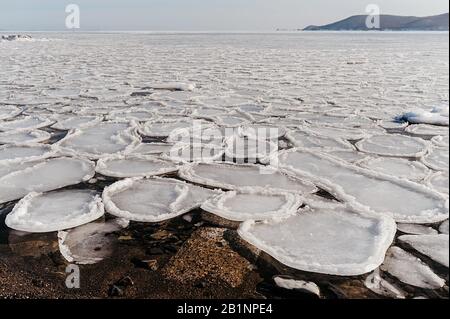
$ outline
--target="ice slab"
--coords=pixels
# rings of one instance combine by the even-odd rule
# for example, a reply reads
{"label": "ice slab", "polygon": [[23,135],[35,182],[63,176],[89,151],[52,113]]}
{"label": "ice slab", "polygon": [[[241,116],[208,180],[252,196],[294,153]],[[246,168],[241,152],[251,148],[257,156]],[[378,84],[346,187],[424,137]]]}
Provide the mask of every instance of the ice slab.
{"label": "ice slab", "polygon": [[329,155],[334,157],[335,158],[340,159],[346,162],[354,164],[364,160],[368,158],[369,156],[368,154],[359,152],[358,151],[348,150],[343,150],[323,149],[323,152],[327,153]]}
{"label": "ice slab", "polygon": [[204,164],[200,164],[188,165],[181,168],[179,172],[180,177],[191,182],[203,185],[229,190],[238,190],[260,188],[272,189],[300,193],[314,193],[317,189],[315,186],[306,180],[301,180],[285,173],[267,167],[255,165],[219,164]]}
{"label": "ice slab", "polygon": [[146,155],[130,155],[124,156],[118,155],[120,156],[112,156],[101,158],[97,163],[96,172],[106,176],[118,178],[137,177],[148,177],[178,172],[178,167],[172,162],[157,158],[157,157]]}
{"label": "ice slab", "polygon": [[231,159],[243,160],[247,159],[251,161],[261,160],[266,158],[278,151],[278,143],[271,142],[265,139],[246,138],[238,136],[234,136],[227,138],[225,142],[226,146],[225,151],[226,156]]}
{"label": "ice slab", "polygon": [[449,268],[449,236],[444,234],[440,234],[438,235],[406,235],[399,237],[400,241],[408,244],[421,253],[429,257],[433,260]]}
{"label": "ice slab", "polygon": [[84,156],[91,159],[97,159],[103,156],[115,154],[121,154],[129,152],[137,145],[141,142],[135,133],[135,129],[134,125],[128,123],[108,122],[103,122],[95,126],[73,131],[60,141],[56,145],[64,152],[77,155]]}
{"label": "ice slab", "polygon": [[169,152],[174,146],[173,144],[159,143],[140,143],[133,149],[131,153],[133,154],[148,155],[158,155]]}
{"label": "ice slab", "polygon": [[345,149],[353,149],[352,145],[345,140],[329,137],[317,135],[312,132],[304,130],[296,130],[290,131],[286,134],[286,137],[295,147],[315,148]]}
{"label": "ice slab", "polygon": [[178,143],[174,145],[170,151],[162,155],[161,157],[178,163],[186,163],[197,162],[207,163],[217,161],[221,161],[225,152],[223,147],[214,145],[204,144],[190,144],[186,145],[182,143]]}
{"label": "ice slab", "polygon": [[434,125],[449,126],[449,110],[448,106],[446,107],[436,107],[429,111],[424,110],[422,109],[418,109],[414,111],[409,112],[402,115],[401,118],[413,124],[429,124]]}
{"label": "ice slab", "polygon": [[[308,127],[308,131],[309,130],[319,135],[324,136],[346,140],[357,140],[365,138],[373,134],[365,130],[359,128],[343,127],[338,127],[328,126],[316,124]],[[378,132],[379,134],[381,129],[380,127]]]}
{"label": "ice slab", "polygon": [[421,139],[397,134],[386,134],[384,135],[376,135],[358,142],[356,145],[359,150],[366,153],[385,156],[400,157],[413,157],[418,158],[424,155],[429,148],[429,143]]}
{"label": "ice slab", "polygon": [[106,188],[103,193],[103,198],[106,209],[109,213],[118,217],[133,221],[144,222],[159,222],[177,217],[201,206],[204,202],[218,193],[203,188],[172,179],[154,178],[149,179],[128,179],[120,181]]}
{"label": "ice slab", "polygon": [[60,252],[69,263],[74,263],[82,265],[95,264],[103,260],[111,255],[118,238],[113,235],[113,233],[118,231],[123,227],[115,220],[111,220],[104,222],[94,222],[70,230],[58,232],[58,240]]}
{"label": "ice slab", "polygon": [[53,123],[52,128],[60,130],[67,130],[80,129],[89,127],[94,126],[102,122],[104,118],[97,116],[75,116],[71,117],[59,120],[54,124]]}
{"label": "ice slab", "polygon": [[435,190],[444,194],[449,195],[449,173],[448,171],[446,172],[438,172],[434,174],[429,176],[426,180],[427,185]]}
{"label": "ice slab", "polygon": [[44,194],[40,193],[30,193],[17,203],[12,212],[6,218],[5,222],[8,227],[16,230],[34,233],[39,233],[52,232],[76,227],[88,223],[97,219],[104,215],[104,208],[100,197],[95,192],[87,190],[63,190]]}
{"label": "ice slab", "polygon": [[388,130],[401,130],[405,129],[408,125],[408,123],[406,122],[396,121],[382,120],[384,121],[379,121],[378,124],[381,127]]}
{"label": "ice slab", "polygon": [[7,121],[0,121],[0,131],[26,131],[35,130],[41,128],[47,127],[53,124],[55,122],[41,117],[35,116],[25,116],[23,117],[17,118]]}
{"label": "ice slab", "polygon": [[448,127],[444,127],[425,124],[418,124],[416,125],[412,125],[408,126],[405,130],[406,132],[414,135],[423,136],[448,136],[449,134],[449,129]]}
{"label": "ice slab", "polygon": [[298,195],[291,193],[276,192],[268,190],[257,191],[237,192],[233,191],[225,193],[207,201],[200,207],[205,211],[209,212],[231,221],[262,220],[289,216],[293,214],[299,209],[302,204],[302,199]]}
{"label": "ice slab", "polygon": [[436,275],[428,266],[419,259],[398,247],[391,247],[388,251],[386,258],[381,268],[383,271],[387,272],[401,281],[406,284],[425,289],[441,289],[445,284],[445,280]]}
{"label": "ice slab", "polygon": [[95,163],[86,160],[75,158],[66,158],[62,157],[34,162],[25,168],[16,170],[12,169],[6,175],[0,176],[0,203],[3,203],[19,199],[32,192],[46,192],[87,181],[95,175]]}
{"label": "ice slab", "polygon": [[305,290],[310,292],[318,296],[321,296],[320,289],[315,283],[300,280],[288,279],[281,277],[275,277],[274,280],[275,283],[278,287],[289,290]]}
{"label": "ice slab", "polygon": [[406,293],[400,288],[386,280],[381,277],[379,269],[377,269],[370,275],[366,279],[364,285],[369,289],[378,295],[390,298],[401,299],[406,299]]}
{"label": "ice slab", "polygon": [[445,148],[441,148],[433,147],[430,151],[422,160],[424,164],[432,169],[440,171],[449,171],[449,150]]}
{"label": "ice slab", "polygon": [[191,127],[194,122],[187,119],[185,120],[169,120],[153,121],[147,122],[141,125],[139,129],[139,133],[145,136],[152,137],[158,137],[163,138],[168,137],[175,132],[179,131],[181,129],[186,129]]}
{"label": "ice slab", "polygon": [[6,145],[4,146],[0,146],[0,165],[11,163],[19,163],[25,161],[30,161],[42,159],[53,156],[55,153],[54,149],[50,146],[46,145]]}
{"label": "ice slab", "polygon": [[328,191],[337,198],[361,206],[374,212],[386,214],[394,217],[397,222],[412,223],[430,223],[443,221],[449,217],[449,201],[447,197],[430,189],[426,186],[378,173],[339,161],[323,153],[313,151],[306,149],[294,149],[288,151],[284,151],[279,154],[279,166],[299,176],[310,180],[320,187]]}
{"label": "ice slab", "polygon": [[422,225],[414,224],[398,224],[397,226],[398,230],[406,234],[419,235],[434,235],[438,234],[437,230],[434,229],[434,228]]}
{"label": "ice slab", "polygon": [[449,235],[449,220],[448,220],[444,222],[440,225],[439,229],[440,233]]}
{"label": "ice slab", "polygon": [[32,131],[8,132],[0,133],[0,144],[31,144],[45,142],[51,138],[51,134],[47,132],[38,130]]}
{"label": "ice slab", "polygon": [[8,105],[1,105],[0,108],[0,121],[10,119],[15,117],[22,113],[22,109],[16,106]]}
{"label": "ice slab", "polygon": [[412,181],[422,181],[430,174],[430,170],[426,166],[421,163],[417,161],[411,161],[406,159],[398,158],[381,157],[379,158],[371,158],[366,160],[359,163],[359,165],[370,170],[389,175],[395,176],[399,178],[408,179]]}
{"label": "ice slab", "polygon": [[385,253],[393,241],[396,230],[395,222],[389,216],[377,215],[355,210],[349,206],[330,204],[316,204],[305,208],[297,214],[285,219],[267,221],[259,223],[252,221],[244,222],[238,230],[240,236],[251,244],[267,253],[280,262],[290,267],[303,271],[343,276],[351,276],[364,274],[372,271],[380,266],[384,259]]}

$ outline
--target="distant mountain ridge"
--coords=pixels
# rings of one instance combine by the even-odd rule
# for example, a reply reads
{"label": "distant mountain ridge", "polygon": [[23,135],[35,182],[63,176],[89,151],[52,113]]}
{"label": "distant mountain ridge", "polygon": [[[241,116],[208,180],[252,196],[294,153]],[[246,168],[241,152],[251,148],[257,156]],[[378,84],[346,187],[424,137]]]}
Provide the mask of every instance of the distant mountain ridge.
{"label": "distant mountain ridge", "polygon": [[306,31],[319,31],[323,30],[334,31],[360,31],[377,30],[384,31],[382,30],[403,31],[449,31],[449,13],[425,17],[404,16],[388,15],[380,15],[380,29],[369,29],[366,24],[367,15],[356,15],[340,21],[326,25],[320,26],[309,26],[303,30]]}

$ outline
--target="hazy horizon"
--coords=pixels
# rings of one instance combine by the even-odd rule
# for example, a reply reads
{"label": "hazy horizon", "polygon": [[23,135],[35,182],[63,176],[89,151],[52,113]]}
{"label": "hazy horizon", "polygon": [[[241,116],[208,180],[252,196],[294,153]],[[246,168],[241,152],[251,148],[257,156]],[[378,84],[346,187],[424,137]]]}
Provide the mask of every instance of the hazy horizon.
{"label": "hazy horizon", "polygon": [[263,0],[132,0],[125,1],[115,0],[70,0],[66,2],[58,0],[16,0],[12,2],[4,3],[0,12],[0,31],[16,30],[27,31],[65,31],[66,5],[73,3],[79,5],[81,12],[81,31],[179,31],[183,32],[214,31],[271,31],[277,29],[300,29],[312,24],[319,25],[330,23],[353,15],[364,14],[367,5],[374,3],[379,5],[382,14],[413,16],[426,16],[446,13],[450,10],[448,2],[441,0],[377,0],[346,0],[342,1],[324,0],[309,1],[305,0],[281,0],[277,1]]}

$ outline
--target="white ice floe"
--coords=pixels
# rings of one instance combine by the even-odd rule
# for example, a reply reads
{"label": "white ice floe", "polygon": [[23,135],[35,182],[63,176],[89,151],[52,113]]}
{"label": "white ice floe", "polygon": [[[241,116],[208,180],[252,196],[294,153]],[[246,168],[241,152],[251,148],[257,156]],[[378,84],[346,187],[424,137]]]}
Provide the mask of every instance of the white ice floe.
{"label": "white ice floe", "polygon": [[381,127],[388,130],[402,130],[408,126],[408,124],[407,122],[395,121],[383,120],[385,121],[379,121],[378,124]]}
{"label": "white ice floe", "polygon": [[307,180],[302,180],[269,167],[254,165],[220,164],[216,164],[201,164],[187,165],[179,169],[179,175],[184,179],[194,183],[229,190],[240,190],[262,188],[301,193],[313,193],[318,189]]}
{"label": "white ice floe", "polygon": [[416,125],[412,125],[408,126],[405,130],[406,132],[414,135],[423,136],[448,136],[449,134],[449,128],[447,127],[437,126],[425,124],[418,124]]}
{"label": "white ice floe", "polygon": [[432,140],[433,144],[439,147],[444,147],[448,149],[449,147],[449,143],[450,139],[449,136],[436,136],[432,138]]}
{"label": "white ice floe", "polygon": [[439,229],[440,233],[449,235],[449,220],[444,221],[440,226]]}
{"label": "white ice floe", "polygon": [[157,90],[181,91],[194,91],[196,87],[196,84],[194,83],[172,82],[174,83],[166,83],[156,84],[150,85],[151,88]]}
{"label": "white ice floe", "polygon": [[14,132],[16,131],[0,133],[0,144],[29,144],[45,142],[51,138],[51,134],[47,132],[39,130],[32,131],[24,131]]}
{"label": "white ice floe", "polygon": [[328,191],[337,198],[361,206],[374,212],[388,214],[394,217],[397,222],[412,223],[430,223],[443,221],[449,217],[449,200],[445,195],[438,193],[423,185],[375,172],[352,165],[350,165],[319,152],[314,152],[308,149],[294,149],[288,151],[284,151],[279,154],[279,166],[313,182],[318,186]]}
{"label": "white ice floe", "polygon": [[71,131],[67,136],[56,144],[62,151],[71,154],[84,156],[94,160],[108,155],[128,153],[137,145],[141,142],[135,133],[135,129],[134,125],[128,123],[108,122],[103,122],[95,126],[78,130]]}
{"label": "white ice floe", "polygon": [[53,123],[52,128],[59,130],[67,130],[80,129],[89,127],[94,126],[102,122],[104,118],[97,116],[75,116],[67,118],[66,118],[59,120],[54,124]]}
{"label": "white ice floe", "polygon": [[433,260],[449,268],[449,236],[444,234],[440,234],[438,235],[406,235],[399,237],[400,241],[408,244],[421,253],[427,256]]}
{"label": "white ice floe", "polygon": [[114,156],[105,157],[98,160],[96,168],[96,172],[106,176],[118,178],[139,177],[149,177],[178,172],[178,167],[172,162],[147,155],[129,155],[125,156],[119,155]]}
{"label": "white ice floe", "polygon": [[264,139],[256,139],[251,137],[247,138],[242,137],[238,136],[233,136],[226,139],[225,142],[226,146],[225,151],[226,156],[231,159],[243,160],[247,159],[250,161],[254,161],[264,159],[272,155],[278,151],[278,144]]}
{"label": "white ice floe", "polygon": [[430,170],[424,165],[420,162],[416,161],[411,161],[406,159],[398,158],[381,157],[379,158],[370,158],[360,162],[358,164],[363,167],[377,172],[398,177],[399,178],[408,179],[412,181],[422,181],[430,174]]}
{"label": "white ice floe", "polygon": [[284,137],[288,131],[284,127],[278,126],[273,126],[258,124],[248,125],[244,127],[239,128],[239,136],[249,137],[260,140],[270,140],[275,142],[280,138]]}
{"label": "white ice floe", "polygon": [[103,193],[103,199],[107,212],[118,217],[133,221],[144,222],[159,222],[177,217],[201,206],[207,200],[218,193],[216,192],[173,179],[155,178],[150,179],[126,179],[118,182],[106,188]]}
{"label": "white ice floe", "polygon": [[54,121],[40,117],[36,116],[26,116],[17,118],[7,121],[0,121],[0,131],[27,131],[34,130],[50,126],[54,123]]}
{"label": "white ice floe", "polygon": [[158,137],[163,138],[168,137],[175,132],[179,131],[181,129],[186,129],[192,127],[194,123],[193,121],[187,119],[185,120],[166,120],[150,121],[143,124],[139,127],[139,133],[145,136],[152,137]]}
{"label": "white ice floe", "polygon": [[11,164],[12,166],[6,175],[0,176],[0,203],[3,203],[19,199],[32,192],[46,192],[87,181],[95,175],[95,163],[86,160],[75,158],[56,158],[27,163],[28,164],[24,169],[21,165]]}
{"label": "white ice floe", "polygon": [[348,149],[352,150],[353,148],[351,144],[341,139],[332,138],[332,137],[321,136],[309,131],[305,130],[296,130],[294,131],[289,131],[286,135],[286,137],[295,147],[315,148],[344,149]]}
{"label": "white ice floe", "polygon": [[16,106],[10,105],[0,105],[0,121],[10,119],[15,117],[19,115],[22,111],[22,109]]}
{"label": "white ice floe", "polygon": [[370,275],[366,279],[364,285],[369,289],[378,295],[390,298],[402,299],[406,299],[406,293],[400,288],[381,277],[379,269],[377,269]]}
{"label": "white ice floe", "polygon": [[433,147],[430,151],[422,160],[424,164],[432,169],[440,171],[449,171],[449,150],[445,148],[441,148]]}
{"label": "white ice floe", "polygon": [[95,192],[88,190],[64,190],[44,194],[40,193],[30,193],[17,203],[12,212],[6,218],[5,222],[8,227],[16,230],[34,233],[39,233],[52,232],[72,228],[86,224],[99,218],[104,215],[104,207],[100,197]]}
{"label": "white ice floe", "polygon": [[436,275],[428,266],[419,259],[398,247],[391,247],[388,251],[384,262],[380,269],[390,274],[406,284],[425,289],[441,289],[445,284],[445,280]]}
{"label": "white ice floe", "polygon": [[385,156],[400,157],[414,157],[418,158],[424,155],[429,148],[429,143],[421,139],[397,134],[385,134],[383,135],[376,135],[358,142],[356,145],[359,150],[366,153]]}
{"label": "white ice floe", "polygon": [[169,152],[174,146],[173,144],[161,143],[140,143],[133,149],[131,153],[133,154],[148,155],[158,155]]}
{"label": "white ice floe", "polygon": [[449,174],[448,170],[443,172],[438,172],[429,176],[426,180],[426,184],[437,191],[447,195],[449,195]]}
{"label": "white ice floe", "polygon": [[10,145],[0,146],[0,165],[4,164],[13,163],[19,163],[25,161],[30,161],[42,159],[50,157],[55,155],[55,150],[51,146],[47,145],[41,145],[38,144],[34,145]]}
{"label": "white ice floe", "polygon": [[429,124],[434,125],[449,126],[449,110],[448,106],[444,107],[436,107],[429,111],[424,110],[422,109],[418,109],[414,111],[403,114],[401,118],[413,124]]}
{"label": "white ice floe", "polygon": [[426,225],[412,224],[401,224],[400,222],[397,226],[398,230],[406,234],[419,235],[437,235],[438,231],[431,227],[425,226]]}
{"label": "white ice floe", "polygon": [[224,115],[222,116],[218,116],[214,118],[215,123],[220,126],[231,128],[237,127],[244,126],[249,124],[250,120],[238,115]]}
{"label": "white ice floe", "polygon": [[[324,125],[317,124],[308,127],[308,131],[309,130],[319,135],[324,136],[346,140],[359,140],[367,137],[373,135],[366,130],[360,129],[361,128],[341,127],[326,126]],[[381,133],[382,129],[378,128],[375,133]]]}
{"label": "white ice floe", "polygon": [[263,190],[259,191],[251,191],[237,192],[233,191],[225,193],[209,200],[200,207],[206,211],[217,215],[223,218],[233,221],[261,220],[284,217],[294,214],[299,209],[302,204],[302,200],[299,195],[291,193],[276,192],[268,190]]}
{"label": "white ice floe", "polygon": [[117,240],[113,233],[123,228],[119,220],[116,220],[93,222],[70,230],[58,232],[58,238],[59,248],[62,255],[69,263],[74,263],[82,265],[91,264],[95,264],[103,260],[111,255]]}
{"label": "white ice floe", "polygon": [[181,163],[185,163],[198,162],[207,163],[221,160],[225,152],[223,147],[214,145],[204,144],[188,144],[178,143],[172,147],[169,152],[164,153],[161,157],[175,162]]}
{"label": "white ice floe", "polygon": [[358,163],[368,158],[369,156],[368,154],[360,152],[354,150],[350,150],[328,149],[323,149],[322,151],[327,154],[333,157],[344,161],[353,164]]}
{"label": "white ice floe", "polygon": [[314,283],[301,280],[288,279],[281,277],[275,277],[274,280],[275,283],[278,287],[289,290],[305,290],[310,292],[320,297],[321,293],[320,292],[320,288]]}
{"label": "white ice floe", "polygon": [[384,259],[385,254],[394,239],[396,228],[395,223],[391,217],[363,212],[340,204],[318,204],[311,204],[297,214],[285,219],[270,220],[259,223],[252,221],[244,222],[238,230],[239,235],[251,244],[267,253],[280,262],[290,267],[304,271],[343,276],[361,275],[372,271],[380,266]]}
{"label": "white ice floe", "polygon": [[109,120],[120,120],[135,121],[142,122],[155,120],[157,119],[157,115],[149,110],[137,108],[129,108],[131,109],[123,110],[118,110],[111,112],[110,113],[106,118]]}

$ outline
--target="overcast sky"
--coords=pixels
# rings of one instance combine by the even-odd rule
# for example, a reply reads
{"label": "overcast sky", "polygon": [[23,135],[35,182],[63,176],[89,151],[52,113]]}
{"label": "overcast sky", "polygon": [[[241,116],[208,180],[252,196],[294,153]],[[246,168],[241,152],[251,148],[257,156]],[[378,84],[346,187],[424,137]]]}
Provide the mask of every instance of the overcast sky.
{"label": "overcast sky", "polygon": [[383,13],[391,14],[425,16],[449,12],[448,0],[0,0],[0,30],[65,30],[65,6],[72,3],[78,4],[81,10],[81,30],[123,30],[186,31],[266,31],[282,28],[292,29],[304,27],[311,24],[324,24],[336,21],[351,15],[363,14],[367,5],[374,3],[379,5]]}

